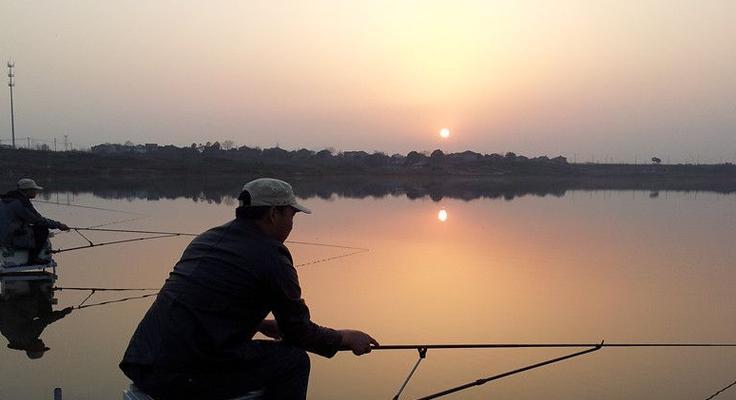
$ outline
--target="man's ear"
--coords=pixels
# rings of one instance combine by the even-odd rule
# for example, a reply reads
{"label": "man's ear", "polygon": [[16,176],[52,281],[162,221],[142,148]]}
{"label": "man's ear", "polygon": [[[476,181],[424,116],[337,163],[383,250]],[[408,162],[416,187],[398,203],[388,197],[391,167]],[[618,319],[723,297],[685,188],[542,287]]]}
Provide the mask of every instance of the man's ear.
{"label": "man's ear", "polygon": [[276,207],[270,207],[269,210],[268,215],[269,221],[273,222],[276,219],[278,211]]}

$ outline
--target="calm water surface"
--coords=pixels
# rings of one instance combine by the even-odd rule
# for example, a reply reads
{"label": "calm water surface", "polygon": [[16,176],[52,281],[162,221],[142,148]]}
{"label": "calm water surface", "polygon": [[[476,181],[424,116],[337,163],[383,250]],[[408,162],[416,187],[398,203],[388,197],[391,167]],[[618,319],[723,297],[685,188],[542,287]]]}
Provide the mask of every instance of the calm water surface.
{"label": "calm water surface", "polygon": [[[291,239],[370,248],[366,253],[299,268],[304,294],[316,322],[336,328],[355,328],[367,331],[384,344],[483,342],[567,342],[736,341],[736,297],[732,296],[736,278],[736,196],[710,193],[663,192],[652,198],[648,192],[577,192],[558,197],[523,196],[509,201],[501,199],[452,200],[409,199],[405,197],[305,199],[315,214],[297,216]],[[459,393],[448,398],[547,399],[592,398],[601,399],[643,398],[702,399],[735,379],[736,349],[605,349],[598,352]],[[152,300],[148,299],[78,310],[48,327],[41,336],[51,349],[41,360],[30,360],[21,352],[0,348],[0,399],[51,399],[53,387],[63,387],[65,399],[118,399],[129,382],[116,368],[131,334]],[[59,286],[159,287],[191,238],[178,237],[83,250],[59,254]],[[361,358],[342,353],[329,360],[313,355],[310,399],[390,399],[417,358],[414,351],[374,352]],[[493,350],[431,351],[402,398],[413,398],[565,353],[559,350]],[[235,206],[230,198],[220,204],[181,198],[171,200],[103,199],[88,193],[69,197],[73,203],[145,213],[147,218],[109,226],[119,228],[199,232],[230,219]],[[114,212],[38,204],[40,212],[75,226],[95,225],[132,217]],[[290,248],[297,264],[343,254],[344,250],[294,244]],[[82,246],[86,242],[71,232],[53,238],[54,247]],[[57,291],[58,308],[79,303],[86,294]],[[89,235],[94,242],[135,237],[126,234],[98,233]],[[93,301],[121,298],[119,294],[96,294]],[[736,391],[719,397],[736,399]]]}

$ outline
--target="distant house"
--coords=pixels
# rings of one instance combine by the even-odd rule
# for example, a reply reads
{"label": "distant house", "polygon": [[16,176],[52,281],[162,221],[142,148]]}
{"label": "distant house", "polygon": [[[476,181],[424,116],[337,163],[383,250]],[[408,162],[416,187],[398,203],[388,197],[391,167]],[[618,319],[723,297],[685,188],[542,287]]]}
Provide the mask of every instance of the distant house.
{"label": "distant house", "polygon": [[130,147],[119,144],[104,143],[106,144],[95,145],[90,148],[91,152],[101,154],[109,154],[130,153]]}

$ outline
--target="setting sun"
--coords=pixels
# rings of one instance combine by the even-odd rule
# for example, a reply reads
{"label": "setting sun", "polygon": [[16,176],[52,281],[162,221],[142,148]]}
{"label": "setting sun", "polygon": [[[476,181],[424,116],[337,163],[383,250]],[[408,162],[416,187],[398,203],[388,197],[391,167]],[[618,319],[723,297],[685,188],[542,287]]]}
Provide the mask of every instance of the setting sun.
{"label": "setting sun", "polygon": [[439,133],[442,138],[448,138],[450,135],[450,131],[448,128],[444,128],[440,130],[440,133]]}

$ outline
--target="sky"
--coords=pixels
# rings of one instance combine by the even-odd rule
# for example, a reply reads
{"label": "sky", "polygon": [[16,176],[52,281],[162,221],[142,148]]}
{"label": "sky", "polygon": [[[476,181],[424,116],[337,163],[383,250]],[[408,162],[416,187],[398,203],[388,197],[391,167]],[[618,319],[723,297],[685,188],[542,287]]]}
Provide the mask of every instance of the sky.
{"label": "sky", "polygon": [[[16,85],[14,89],[16,136],[20,142],[68,138],[76,146],[128,141],[183,145],[229,139],[242,146],[379,151],[391,154],[419,150],[465,151],[567,156],[570,160],[640,162],[655,156],[671,162],[736,162],[736,2],[729,0],[644,0],[382,1],[102,1],[33,2],[2,0],[0,4],[0,59],[15,61]],[[0,137],[6,145],[11,135],[9,90],[5,85],[0,100]],[[442,139],[438,133],[443,127],[451,130],[450,138]]]}

